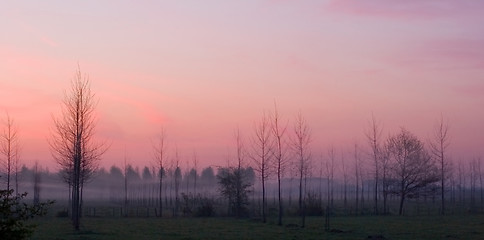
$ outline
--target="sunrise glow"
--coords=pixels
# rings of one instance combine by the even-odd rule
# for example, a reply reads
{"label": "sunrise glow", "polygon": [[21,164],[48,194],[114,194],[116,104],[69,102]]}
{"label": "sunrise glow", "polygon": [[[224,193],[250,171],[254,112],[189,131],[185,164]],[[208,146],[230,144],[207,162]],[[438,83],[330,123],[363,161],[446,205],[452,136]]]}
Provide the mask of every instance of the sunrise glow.
{"label": "sunrise glow", "polygon": [[110,147],[101,161],[101,166],[121,165],[125,154],[133,166],[153,165],[153,139],[162,126],[166,129],[168,149],[173,153],[176,146],[184,163],[196,153],[202,166],[226,164],[235,154],[234,130],[240,128],[245,141],[250,141],[255,123],[261,118],[263,111],[272,111],[275,101],[282,116],[291,125],[299,111],[305,116],[313,134],[312,151],[315,155],[325,154],[331,145],[344,152],[355,144],[366,145],[364,133],[373,114],[384,127],[384,137],[405,127],[423,140],[429,139],[433,127],[442,115],[449,121],[452,133],[451,157],[457,161],[483,156],[484,127],[484,1],[429,1],[417,6],[418,1],[357,1],[345,0],[323,1],[265,1],[201,1],[92,1],[75,3],[68,1],[11,2],[0,4],[0,119],[7,113],[14,119],[20,134],[22,163],[30,167],[37,160],[51,169],[58,169],[50,153],[48,142],[53,125],[53,117],[60,114],[62,100],[79,64],[82,72],[89,75],[92,89],[97,99],[97,138],[109,143]]}

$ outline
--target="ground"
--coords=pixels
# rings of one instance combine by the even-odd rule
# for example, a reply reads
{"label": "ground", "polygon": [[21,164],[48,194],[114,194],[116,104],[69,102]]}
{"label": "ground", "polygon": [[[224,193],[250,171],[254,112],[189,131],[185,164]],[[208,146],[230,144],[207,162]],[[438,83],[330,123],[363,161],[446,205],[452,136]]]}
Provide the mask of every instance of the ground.
{"label": "ground", "polygon": [[46,217],[33,220],[39,225],[31,239],[112,239],[116,240],[129,239],[272,239],[396,239],[484,239],[484,215],[462,215],[458,216],[414,216],[410,217],[386,216],[339,217],[331,219],[331,232],[324,232],[324,218],[318,217],[308,218],[306,228],[298,228],[299,219],[295,218],[286,219],[283,227],[277,226],[276,219],[270,219],[268,223],[264,224],[256,220],[246,219],[220,218],[168,218],[164,219],[152,218],[82,218],[81,231],[77,233],[73,231],[68,218]]}

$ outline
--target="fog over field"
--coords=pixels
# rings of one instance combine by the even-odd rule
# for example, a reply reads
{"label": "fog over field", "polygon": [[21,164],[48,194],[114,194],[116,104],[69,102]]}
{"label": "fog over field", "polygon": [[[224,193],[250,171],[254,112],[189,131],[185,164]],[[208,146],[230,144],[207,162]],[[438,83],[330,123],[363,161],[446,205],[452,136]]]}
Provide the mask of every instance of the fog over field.
{"label": "fog over field", "polygon": [[[324,221],[324,233],[350,233],[330,226],[333,218],[365,216],[481,216],[484,211],[484,2],[440,0],[417,1],[353,0],[292,1],[269,0],[229,1],[85,1],[77,3],[49,0],[36,2],[19,1],[0,4],[0,184],[3,223],[22,223],[34,217],[69,221],[77,235],[82,233],[84,219],[105,218],[134,218],[158,220],[199,217],[210,218],[231,217],[292,228],[312,226],[314,218]],[[26,225],[15,233],[10,225],[0,238],[26,238],[32,236],[34,228]],[[445,238],[468,237],[468,232],[456,236],[446,234]]]}

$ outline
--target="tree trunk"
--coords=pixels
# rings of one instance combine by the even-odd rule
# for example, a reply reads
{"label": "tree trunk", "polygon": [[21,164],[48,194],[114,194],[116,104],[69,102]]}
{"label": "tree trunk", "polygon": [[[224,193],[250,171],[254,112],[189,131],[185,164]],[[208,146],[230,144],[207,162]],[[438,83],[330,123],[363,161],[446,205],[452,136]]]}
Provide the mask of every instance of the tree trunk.
{"label": "tree trunk", "polygon": [[480,172],[479,172],[480,188],[480,200],[481,210],[483,210],[484,208],[484,196],[483,181],[482,172],[480,168],[480,162],[479,164],[479,168]]}
{"label": "tree trunk", "polygon": [[345,179],[344,184],[344,208],[346,211],[347,207],[347,184]]}
{"label": "tree trunk", "polygon": [[163,179],[163,175],[162,177],[163,172],[164,171],[160,170],[160,174],[159,191],[159,217],[162,217],[163,215],[163,204],[162,193]]}
{"label": "tree trunk", "polygon": [[82,180],[80,182],[80,190],[79,205],[79,218],[81,218],[83,213],[82,214],[83,202],[83,188],[84,184]]}
{"label": "tree trunk", "polygon": [[301,215],[302,211],[302,192],[303,176],[302,169],[300,173],[299,190],[299,197],[298,202],[299,212]]}
{"label": "tree trunk", "polygon": [[16,165],[15,167],[15,174],[14,172],[15,176],[15,191],[18,195],[19,192],[18,191],[18,170]]}
{"label": "tree trunk", "polygon": [[[358,215],[359,201],[359,187],[358,180],[356,180],[355,199],[355,214]],[[358,177],[355,178],[358,179]]]}
{"label": "tree trunk", "polygon": [[307,182],[307,178],[305,175],[304,180],[304,193],[302,194],[304,194],[302,205],[303,203],[302,210],[302,226],[300,227],[304,228],[305,227],[306,213],[306,201],[305,201]]}
{"label": "tree trunk", "polygon": [[445,177],[444,172],[445,174],[444,167],[444,162],[443,147],[443,143],[442,141],[440,142],[441,146],[441,154],[442,152],[441,159],[441,214],[444,215],[445,215]]}
{"label": "tree trunk", "polygon": [[383,176],[383,180],[382,184],[383,190],[383,214],[385,215],[389,213],[388,204],[388,185],[386,177],[386,173],[384,171]]}
{"label": "tree trunk", "polygon": [[[278,202],[279,208],[278,221],[278,225],[281,226],[282,224],[282,219],[283,209],[282,204],[281,189],[281,185],[280,170],[278,170]],[[482,199],[482,187],[481,188],[481,201]],[[482,183],[480,184],[482,185]],[[280,169],[280,166],[279,167]]]}
{"label": "tree trunk", "polygon": [[79,164],[75,164],[76,166],[74,172],[74,180],[72,198],[72,216],[73,226],[76,231],[80,230],[79,229],[79,197],[80,193],[79,178],[79,172],[77,166]]}
{"label": "tree trunk", "polygon": [[264,171],[262,171],[262,213],[263,223],[266,223],[266,201],[265,186]]}
{"label": "tree trunk", "polygon": [[[378,177],[378,173],[376,173],[375,180],[374,198],[374,211],[375,215],[378,215],[378,181],[379,181]],[[377,161],[376,159],[375,161]]]}

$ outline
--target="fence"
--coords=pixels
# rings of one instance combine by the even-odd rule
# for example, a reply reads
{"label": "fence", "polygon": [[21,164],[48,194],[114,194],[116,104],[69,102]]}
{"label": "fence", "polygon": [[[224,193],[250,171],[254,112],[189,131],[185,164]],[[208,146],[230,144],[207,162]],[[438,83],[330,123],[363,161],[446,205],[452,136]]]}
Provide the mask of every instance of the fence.
{"label": "fence", "polygon": [[83,216],[88,217],[154,217],[158,216],[158,209],[153,207],[130,207],[126,208],[120,207],[83,207]]}

